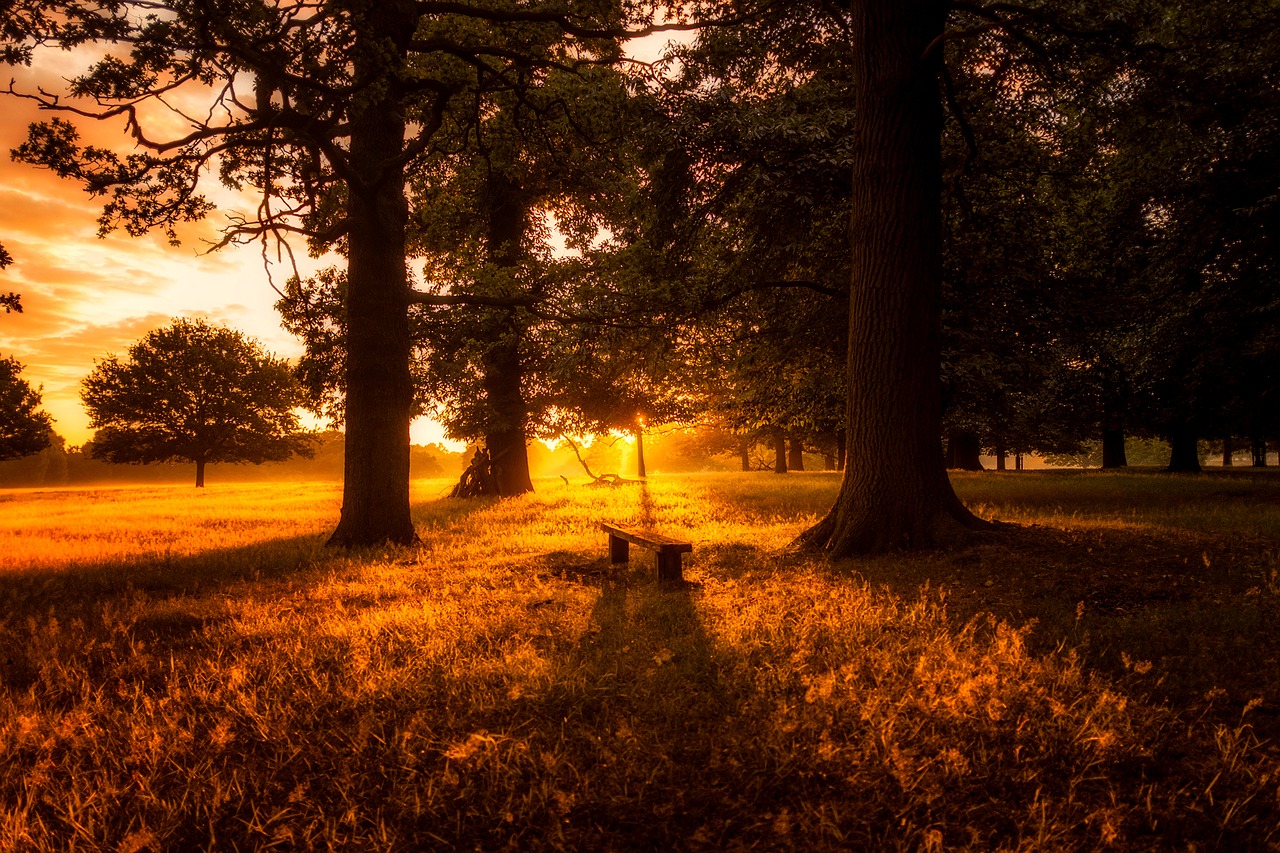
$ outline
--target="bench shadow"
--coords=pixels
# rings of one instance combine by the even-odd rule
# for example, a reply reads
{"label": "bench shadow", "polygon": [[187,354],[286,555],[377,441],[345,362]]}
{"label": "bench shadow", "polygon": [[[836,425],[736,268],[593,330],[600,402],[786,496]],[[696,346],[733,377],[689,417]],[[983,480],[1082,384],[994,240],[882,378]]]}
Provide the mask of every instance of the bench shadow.
{"label": "bench shadow", "polygon": [[[517,729],[550,754],[573,756],[579,764],[551,771],[591,777],[592,797],[552,805],[547,826],[529,828],[534,837],[560,836],[570,850],[578,840],[607,838],[612,850],[687,849],[690,838],[739,793],[740,773],[722,762],[741,735],[732,722],[742,700],[725,680],[725,664],[704,627],[696,605],[701,585],[688,582],[655,582],[652,566],[613,566],[605,555],[593,558],[557,551],[539,561],[542,575],[584,583],[598,591],[584,630],[575,640],[549,644],[551,673],[544,689],[495,710],[489,722],[501,730]],[[463,828],[463,835],[492,834],[491,841],[510,840],[509,828],[484,826],[477,815],[477,825]]]}

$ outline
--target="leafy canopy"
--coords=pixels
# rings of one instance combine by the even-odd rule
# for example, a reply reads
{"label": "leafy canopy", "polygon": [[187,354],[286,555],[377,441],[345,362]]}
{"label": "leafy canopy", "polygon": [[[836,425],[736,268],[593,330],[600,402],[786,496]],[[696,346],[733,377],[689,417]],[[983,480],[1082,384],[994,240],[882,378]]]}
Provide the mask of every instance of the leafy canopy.
{"label": "leafy canopy", "polygon": [[51,418],[47,413],[36,411],[41,401],[41,395],[19,376],[24,366],[14,358],[0,359],[0,461],[19,458],[35,454],[49,445],[51,433]]}
{"label": "leafy canopy", "polygon": [[94,428],[93,456],[113,462],[144,463],[182,459],[198,462],[262,462],[283,460],[294,454],[311,456],[311,436],[301,430],[295,408],[301,401],[301,393],[286,362],[262,351],[258,344],[234,329],[212,326],[202,321],[176,320],[170,326],[154,330],[130,348],[128,361],[111,356],[99,363],[83,382],[82,397]]}

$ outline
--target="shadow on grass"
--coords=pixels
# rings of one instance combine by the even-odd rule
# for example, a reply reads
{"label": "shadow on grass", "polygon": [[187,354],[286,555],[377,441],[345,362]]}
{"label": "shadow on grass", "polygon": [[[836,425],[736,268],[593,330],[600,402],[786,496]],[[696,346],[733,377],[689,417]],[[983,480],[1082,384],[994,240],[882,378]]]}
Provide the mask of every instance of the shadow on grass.
{"label": "shadow on grass", "polygon": [[549,643],[551,676],[543,689],[486,712],[484,723],[496,730],[521,732],[530,749],[541,755],[538,768],[530,773],[531,797],[545,796],[544,821],[514,828],[480,811],[469,813],[453,841],[482,848],[511,847],[630,850],[710,848],[743,832],[744,800],[785,799],[785,781],[758,752],[759,767],[749,767],[750,740],[767,736],[768,726],[743,727],[744,707],[740,688],[726,681],[725,662],[711,641],[696,609],[697,583],[654,583],[650,569],[612,567],[606,559],[561,553],[545,557],[543,575],[599,589],[584,631],[574,639]]}
{"label": "shadow on grass", "polygon": [[959,626],[986,612],[1017,626],[1032,624],[1031,647],[1043,653],[1064,646],[1080,650],[1084,662],[1135,693],[1229,725],[1238,725],[1245,705],[1259,699],[1247,718],[1261,737],[1280,737],[1280,683],[1273,675],[1280,670],[1280,637],[1272,628],[1280,617],[1280,594],[1267,587],[1269,566],[1276,560],[1266,543],[1155,527],[1082,527],[1068,530],[1031,525],[1005,528],[954,551],[880,557],[837,563],[837,571],[852,572],[903,597],[915,597],[926,586],[945,597],[949,616]]}

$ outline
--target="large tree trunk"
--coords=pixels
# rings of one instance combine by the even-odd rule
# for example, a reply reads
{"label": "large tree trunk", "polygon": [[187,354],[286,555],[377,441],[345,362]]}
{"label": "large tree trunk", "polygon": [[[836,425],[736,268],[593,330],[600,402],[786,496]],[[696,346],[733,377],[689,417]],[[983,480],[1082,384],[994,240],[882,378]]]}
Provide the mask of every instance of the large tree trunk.
{"label": "large tree trunk", "polygon": [[940,138],[942,119],[938,85],[947,3],[943,0],[865,0],[851,5],[854,96],[852,260],[846,415],[849,460],[837,500],[827,516],[799,540],[840,556],[927,545],[949,540],[966,528],[987,526],[962,507],[951,486],[942,461],[939,341],[941,300]]}
{"label": "large tree trunk", "polygon": [[749,437],[745,436],[740,439],[739,446],[739,453],[741,468],[742,472],[747,472],[751,471],[751,459],[750,452],[754,443]]}
{"label": "large tree trunk", "polygon": [[1104,428],[1102,434],[1102,469],[1109,469],[1127,467],[1127,460],[1124,430],[1116,428]]}
{"label": "large tree trunk", "polygon": [[525,430],[527,414],[522,391],[523,368],[521,363],[518,340],[519,331],[510,324],[503,330],[502,339],[487,350],[483,358],[484,376],[483,381],[488,407],[489,426],[486,432],[486,442],[500,496],[509,497],[533,491],[528,460]]}
{"label": "large tree trunk", "polygon": [[952,429],[949,433],[947,445],[946,462],[946,468],[970,471],[979,471],[984,470],[981,461],[981,443],[978,437],[971,432],[959,429]]}
{"label": "large tree trunk", "polygon": [[1233,467],[1234,445],[1232,437],[1228,435],[1223,437],[1222,467]]}
{"label": "large tree trunk", "polygon": [[369,68],[357,68],[357,78],[384,76],[389,82],[379,98],[370,98],[352,112],[350,128],[350,158],[358,177],[348,185],[348,270],[346,363],[347,377],[343,505],[340,520],[328,543],[336,547],[417,542],[409,507],[409,430],[412,396],[405,260],[405,228],[407,220],[403,167],[397,163],[405,141],[405,120],[387,70],[386,45],[411,38],[415,16],[406,3],[373,3],[359,37],[366,41]]}
{"label": "large tree trunk", "polygon": [[787,448],[785,436],[781,429],[776,429],[773,434],[773,440],[775,455],[774,473],[782,474],[787,473],[788,469],[787,462]]}
{"label": "large tree trunk", "polygon": [[803,452],[803,443],[800,439],[792,438],[789,443],[787,466],[790,471],[804,471]]}
{"label": "large tree trunk", "polygon": [[195,488],[203,488],[205,485],[205,475],[206,461],[203,459],[198,459],[194,461],[196,465],[195,484]]}
{"label": "large tree trunk", "polygon": [[1198,456],[1197,441],[1197,435],[1194,427],[1187,424],[1182,424],[1174,427],[1170,432],[1169,438],[1171,449],[1170,461],[1166,470],[1175,473],[1201,473],[1201,467]]}
{"label": "large tree trunk", "polygon": [[[529,467],[526,438],[528,414],[523,392],[524,372],[520,349],[525,330],[514,311],[508,310],[496,321],[495,340],[483,357],[484,385],[490,426],[486,433],[486,439],[500,496],[509,497],[533,491]],[[490,173],[485,191],[489,217],[486,251],[491,265],[514,271],[522,262],[522,243],[528,221],[528,211],[524,194],[497,166]]]}

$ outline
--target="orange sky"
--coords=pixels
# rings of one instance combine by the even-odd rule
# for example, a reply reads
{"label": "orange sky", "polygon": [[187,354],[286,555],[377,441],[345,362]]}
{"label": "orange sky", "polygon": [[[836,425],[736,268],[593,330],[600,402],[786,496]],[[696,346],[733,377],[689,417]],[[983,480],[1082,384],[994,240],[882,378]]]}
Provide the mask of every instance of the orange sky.
{"label": "orange sky", "polygon": [[[171,247],[161,233],[134,239],[120,231],[99,239],[96,232],[101,205],[75,183],[33,166],[13,162],[8,153],[25,139],[27,124],[43,117],[30,102],[5,99],[0,116],[0,239],[15,261],[0,274],[0,291],[21,293],[24,313],[0,314],[0,356],[14,356],[26,366],[22,376],[34,386],[42,386],[43,408],[55,418],[55,430],[74,447],[92,436],[79,396],[79,384],[97,360],[109,354],[123,354],[140,336],[176,317],[200,317],[242,330],[279,356],[294,357],[302,351],[295,339],[282,330],[272,305],[277,297],[267,279],[260,246],[232,247],[207,255],[205,241],[215,236],[227,210],[216,210],[204,224],[186,230],[182,247]],[[125,151],[132,144],[123,134],[123,122],[76,122],[87,139]],[[56,67],[11,70],[19,90],[56,82],[75,68],[59,56]],[[414,440],[423,443],[440,439],[439,427],[426,422],[415,425]],[[213,183],[207,191],[223,205],[240,202]],[[271,276],[281,285],[293,267],[275,263]],[[299,245],[295,249],[300,264],[316,265]]]}
{"label": "orange sky", "polygon": [[[99,239],[96,232],[101,205],[74,183],[32,166],[13,162],[8,153],[25,139],[27,124],[45,117],[29,102],[5,97],[0,110],[0,239],[15,261],[0,273],[0,292],[20,292],[25,313],[0,314],[0,357],[14,356],[26,366],[22,377],[42,390],[44,409],[55,418],[55,430],[75,447],[92,436],[79,396],[79,383],[93,368],[95,360],[110,354],[125,355],[128,346],[149,331],[176,317],[200,317],[244,331],[279,356],[296,357],[302,351],[296,340],[282,330],[272,305],[277,296],[269,284],[259,246],[230,247],[208,255],[203,251],[231,207],[252,211],[252,199],[239,199],[210,180],[205,192],[224,208],[214,211],[204,224],[186,230],[182,247],[171,247],[161,233],[134,239],[120,231]],[[39,84],[58,91],[64,79],[86,67],[81,56],[48,52],[30,69],[5,67],[18,91],[33,91]],[[125,152],[132,146],[122,123],[75,120],[86,140]],[[651,59],[659,55],[669,36],[660,34],[631,43],[631,55]],[[424,444],[443,438],[438,425],[420,418],[413,428],[413,441]],[[307,274],[319,266],[300,245],[294,248],[302,273]],[[293,271],[287,264],[275,264],[271,273],[278,285]]]}

